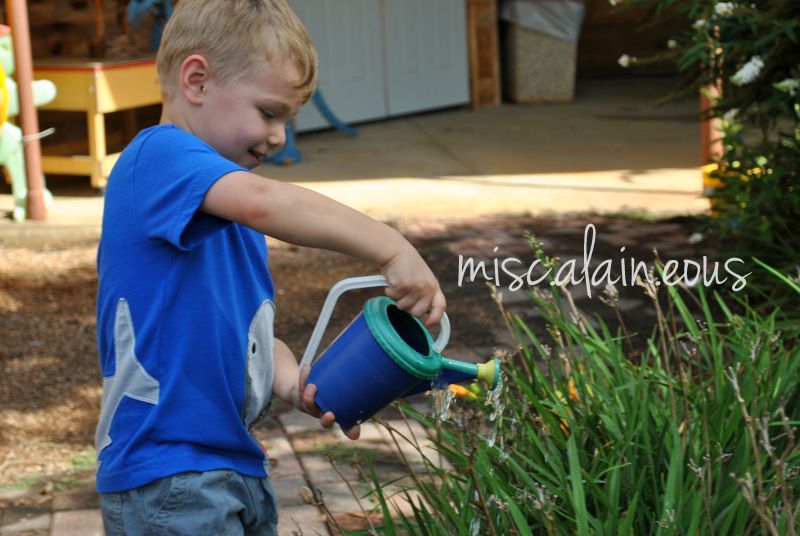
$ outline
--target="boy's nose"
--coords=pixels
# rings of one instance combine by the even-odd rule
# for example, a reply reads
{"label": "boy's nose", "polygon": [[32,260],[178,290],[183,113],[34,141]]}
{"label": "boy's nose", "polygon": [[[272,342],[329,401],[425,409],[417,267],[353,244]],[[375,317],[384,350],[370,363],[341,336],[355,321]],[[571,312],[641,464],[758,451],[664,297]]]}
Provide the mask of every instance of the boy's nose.
{"label": "boy's nose", "polygon": [[267,138],[267,142],[270,148],[278,148],[283,147],[286,141],[286,134],[285,130],[286,128],[285,124],[281,123],[271,129],[269,134]]}

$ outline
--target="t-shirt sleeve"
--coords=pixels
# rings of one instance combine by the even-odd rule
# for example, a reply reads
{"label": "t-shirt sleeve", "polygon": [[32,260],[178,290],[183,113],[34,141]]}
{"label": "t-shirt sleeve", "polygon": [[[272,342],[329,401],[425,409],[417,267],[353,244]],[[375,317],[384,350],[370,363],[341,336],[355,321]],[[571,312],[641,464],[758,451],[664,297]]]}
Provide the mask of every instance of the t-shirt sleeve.
{"label": "t-shirt sleeve", "polygon": [[215,182],[228,173],[247,170],[222,156],[202,141],[178,128],[165,128],[158,131],[143,143],[135,165],[132,196],[134,203],[134,209],[145,235],[149,238],[163,240],[182,250],[189,250],[232,222],[198,211],[206,194]]}

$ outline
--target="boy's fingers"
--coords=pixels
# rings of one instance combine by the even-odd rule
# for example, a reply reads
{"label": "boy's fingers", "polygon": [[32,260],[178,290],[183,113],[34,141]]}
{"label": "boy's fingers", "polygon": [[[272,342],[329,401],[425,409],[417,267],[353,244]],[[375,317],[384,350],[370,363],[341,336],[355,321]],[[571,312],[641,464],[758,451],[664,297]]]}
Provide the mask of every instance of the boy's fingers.
{"label": "boy's fingers", "polygon": [[325,428],[330,428],[334,425],[335,421],[335,417],[334,413],[329,411],[324,414],[320,417],[320,421],[321,425]]}
{"label": "boy's fingers", "polygon": [[347,437],[352,440],[357,440],[360,436],[360,425],[356,425],[346,430],[344,429],[342,430],[346,437]]}
{"label": "boy's fingers", "polygon": [[430,327],[438,325],[446,309],[446,299],[439,288],[430,300],[426,297],[418,298],[410,294],[404,296],[398,300],[395,300],[398,308],[411,314],[419,318],[423,318],[426,327]]}
{"label": "boy's fingers", "polygon": [[321,411],[314,401],[317,389],[317,386],[313,384],[308,384],[302,392],[302,398],[301,402],[303,410],[313,416],[321,416]]}
{"label": "boy's fingers", "polygon": [[406,294],[399,298],[400,299],[395,299],[396,304],[399,309],[405,311],[410,312],[410,309],[417,303],[418,299],[415,295],[411,294]]}
{"label": "boy's fingers", "polygon": [[[320,416],[320,422],[321,426],[327,429],[331,428],[336,423],[335,418],[335,414],[330,411]],[[360,425],[356,425],[348,429],[342,429],[345,436],[352,440],[357,440],[360,436]]]}
{"label": "boy's fingers", "polygon": [[425,316],[431,310],[432,304],[432,300],[433,296],[426,296],[421,299],[417,301],[408,310],[409,313],[416,317],[421,318]]}
{"label": "boy's fingers", "polygon": [[431,327],[439,324],[444,314],[446,307],[446,300],[442,292],[438,291],[431,302],[430,311],[424,320],[424,325],[427,327]]}

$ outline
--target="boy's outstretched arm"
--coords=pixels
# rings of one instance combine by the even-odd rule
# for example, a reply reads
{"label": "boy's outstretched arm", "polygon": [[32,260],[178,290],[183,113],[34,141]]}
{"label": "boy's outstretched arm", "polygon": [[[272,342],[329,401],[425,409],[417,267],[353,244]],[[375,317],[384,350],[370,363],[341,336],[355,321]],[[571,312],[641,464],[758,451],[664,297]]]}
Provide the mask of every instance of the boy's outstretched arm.
{"label": "boy's outstretched arm", "polygon": [[[279,339],[275,339],[275,373],[272,390],[274,395],[304,412],[320,419],[321,425],[325,428],[331,428],[335,422],[335,416],[333,412],[323,413],[314,401],[316,390],[316,385],[306,385],[308,370],[300,371],[296,359],[288,346]],[[361,428],[357,425],[342,432],[350,439],[358,439]]]}
{"label": "boy's outstretched arm", "polygon": [[268,179],[252,173],[239,171],[227,174],[216,182],[207,193],[201,210],[221,218],[237,222],[277,239],[297,245],[332,250],[377,264],[389,283],[385,294],[397,302],[399,308],[423,319],[427,326],[437,325],[446,308],[446,302],[435,276],[413,246],[396,230],[344,205],[311,190],[289,183]]}

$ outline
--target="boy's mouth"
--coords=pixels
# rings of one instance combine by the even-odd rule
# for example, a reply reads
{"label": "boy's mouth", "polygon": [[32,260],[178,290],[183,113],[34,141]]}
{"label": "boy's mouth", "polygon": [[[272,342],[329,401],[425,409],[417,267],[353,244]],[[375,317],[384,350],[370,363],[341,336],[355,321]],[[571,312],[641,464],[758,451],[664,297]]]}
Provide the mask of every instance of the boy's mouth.
{"label": "boy's mouth", "polygon": [[250,167],[256,167],[261,164],[262,159],[266,156],[258,152],[251,149],[247,152],[253,157],[254,161],[254,165]]}

